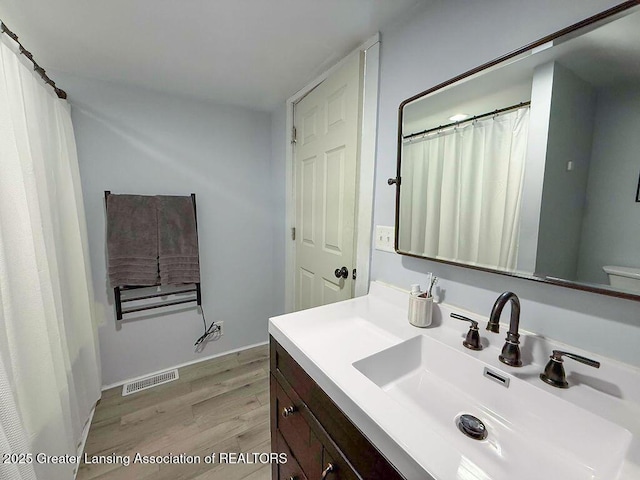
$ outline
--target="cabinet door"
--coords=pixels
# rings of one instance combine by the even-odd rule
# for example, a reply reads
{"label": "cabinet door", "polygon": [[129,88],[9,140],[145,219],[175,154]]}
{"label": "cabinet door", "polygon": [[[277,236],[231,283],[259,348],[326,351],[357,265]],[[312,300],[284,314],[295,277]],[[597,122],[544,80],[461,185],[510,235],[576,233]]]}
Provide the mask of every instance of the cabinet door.
{"label": "cabinet door", "polygon": [[280,453],[285,453],[287,457],[287,462],[278,464],[278,475],[277,479],[284,480],[307,480],[307,478],[304,474],[302,469],[296,460],[285,440],[283,438],[280,432],[276,433],[277,451]]}
{"label": "cabinet door", "polygon": [[322,445],[317,437],[312,431],[301,412],[305,405],[298,401],[294,401],[286,394],[281,385],[276,384],[276,405],[275,414],[277,414],[276,426],[289,447],[291,452],[308,478],[313,479],[320,478],[322,467]]}

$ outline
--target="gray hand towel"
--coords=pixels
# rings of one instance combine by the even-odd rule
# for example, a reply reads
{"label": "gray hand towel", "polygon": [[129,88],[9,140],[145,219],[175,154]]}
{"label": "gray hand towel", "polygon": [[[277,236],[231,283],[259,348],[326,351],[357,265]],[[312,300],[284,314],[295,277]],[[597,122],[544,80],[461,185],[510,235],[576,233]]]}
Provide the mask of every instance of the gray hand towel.
{"label": "gray hand towel", "polygon": [[157,198],[152,196],[130,195],[118,195],[112,194],[107,197],[107,241],[109,281],[112,287],[127,285],[159,285],[158,270],[158,239]]}
{"label": "gray hand towel", "polygon": [[158,196],[158,248],[159,270],[161,283],[171,285],[200,282],[199,263],[199,255],[195,213],[191,197],[175,196]]}

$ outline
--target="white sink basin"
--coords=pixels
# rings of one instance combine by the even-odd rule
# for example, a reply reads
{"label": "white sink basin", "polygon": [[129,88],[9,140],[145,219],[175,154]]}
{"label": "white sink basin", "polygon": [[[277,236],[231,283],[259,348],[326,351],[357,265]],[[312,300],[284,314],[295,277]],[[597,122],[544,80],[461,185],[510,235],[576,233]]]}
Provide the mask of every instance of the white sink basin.
{"label": "white sink basin", "polygon": [[[427,336],[420,335],[353,363],[354,367],[396,402],[398,407],[410,412],[425,430],[437,433],[450,446],[459,452],[462,459],[456,478],[462,480],[496,480],[512,478],[515,471],[519,480],[560,479],[595,479],[612,480],[617,479],[632,438],[631,432],[576,406],[548,392],[544,384],[539,388],[509,374],[491,367],[462,350],[457,350]],[[460,414],[471,414],[483,422],[488,432],[486,439],[476,440],[466,436],[455,426]],[[487,366],[492,372],[509,380],[508,386],[483,376]]]}

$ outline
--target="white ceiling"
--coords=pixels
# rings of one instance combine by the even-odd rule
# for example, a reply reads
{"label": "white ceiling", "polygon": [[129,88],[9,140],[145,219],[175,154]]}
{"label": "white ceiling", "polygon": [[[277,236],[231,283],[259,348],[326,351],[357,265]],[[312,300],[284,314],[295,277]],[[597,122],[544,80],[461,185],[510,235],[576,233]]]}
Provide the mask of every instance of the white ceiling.
{"label": "white ceiling", "polygon": [[127,83],[165,92],[175,93],[264,110],[268,110],[293,94],[331,65],[376,33],[381,27],[408,15],[413,8],[434,0],[105,0],[0,0],[0,18],[19,36],[22,43],[45,69],[61,71],[79,76]]}

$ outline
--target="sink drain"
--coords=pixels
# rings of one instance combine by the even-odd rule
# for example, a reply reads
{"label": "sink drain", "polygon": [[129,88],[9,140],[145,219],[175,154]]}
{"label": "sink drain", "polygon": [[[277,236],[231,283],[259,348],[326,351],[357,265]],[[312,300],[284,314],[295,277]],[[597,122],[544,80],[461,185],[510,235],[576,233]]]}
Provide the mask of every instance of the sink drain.
{"label": "sink drain", "polygon": [[469,437],[478,440],[483,440],[487,437],[488,433],[486,428],[484,424],[481,420],[474,416],[469,414],[463,414],[458,418],[457,423],[456,421],[459,430]]}

